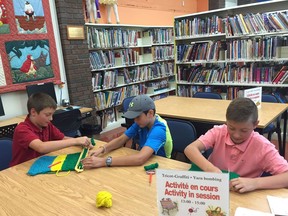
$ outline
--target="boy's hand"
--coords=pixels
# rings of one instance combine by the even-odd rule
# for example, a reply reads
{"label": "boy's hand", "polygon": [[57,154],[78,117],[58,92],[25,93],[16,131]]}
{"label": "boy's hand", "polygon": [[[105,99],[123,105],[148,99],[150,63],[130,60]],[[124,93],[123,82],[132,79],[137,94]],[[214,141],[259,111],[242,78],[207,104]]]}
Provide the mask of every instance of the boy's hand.
{"label": "boy's hand", "polygon": [[103,167],[106,166],[106,158],[101,158],[96,156],[96,154],[93,154],[93,155],[86,158],[81,161],[83,165],[84,168],[86,169]]}
{"label": "boy's hand", "polygon": [[75,138],[77,143],[83,147],[86,148],[91,149],[93,148],[93,144],[92,146],[90,139],[86,136],[82,136],[84,137],[79,137]]}
{"label": "boy's hand", "polygon": [[102,153],[103,152],[103,148],[99,148],[93,151],[89,152],[89,157],[93,156],[97,156],[96,157]]}
{"label": "boy's hand", "polygon": [[235,191],[241,193],[243,193],[255,190],[257,189],[257,178],[243,178],[239,177],[239,178],[232,179],[230,182],[230,190]]}

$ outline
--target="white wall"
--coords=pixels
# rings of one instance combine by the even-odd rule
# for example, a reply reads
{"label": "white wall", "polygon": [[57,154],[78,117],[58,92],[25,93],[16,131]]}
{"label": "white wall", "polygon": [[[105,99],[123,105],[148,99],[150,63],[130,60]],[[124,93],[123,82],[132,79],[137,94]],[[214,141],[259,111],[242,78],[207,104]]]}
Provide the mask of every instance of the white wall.
{"label": "white wall", "polygon": [[[26,91],[15,91],[17,92],[13,92],[2,94],[1,93],[1,97],[5,113],[5,116],[0,116],[0,121],[3,120],[11,118],[17,116],[27,114],[27,110],[26,106],[27,100],[28,99]],[[58,103],[61,103],[60,99],[61,93],[62,90],[62,99],[67,99],[69,98],[67,86],[67,82],[65,72],[63,57],[59,31],[56,10],[56,8],[54,0],[49,0],[52,20],[54,33],[56,44],[59,66],[60,71],[61,81],[65,83],[64,87],[61,91],[56,84],[55,86],[55,90]]]}
{"label": "white wall", "polygon": [[237,6],[238,2],[237,0],[226,0],[225,3],[225,7],[227,8],[228,7],[232,7]]}

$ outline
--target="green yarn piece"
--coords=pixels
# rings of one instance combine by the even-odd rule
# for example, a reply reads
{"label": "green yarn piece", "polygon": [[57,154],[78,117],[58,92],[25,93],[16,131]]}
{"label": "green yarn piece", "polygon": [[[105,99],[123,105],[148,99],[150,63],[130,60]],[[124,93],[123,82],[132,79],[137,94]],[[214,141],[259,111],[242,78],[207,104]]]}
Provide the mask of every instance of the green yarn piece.
{"label": "green yarn piece", "polygon": [[93,137],[91,139],[91,143],[94,147],[96,144],[96,143]]}
{"label": "green yarn piece", "polygon": [[80,152],[76,153],[70,154],[68,154],[62,166],[61,171],[64,171],[75,170],[75,167],[79,157],[80,157]]}
{"label": "green yarn piece", "polygon": [[144,165],[144,169],[145,171],[149,170],[153,170],[157,168],[158,168],[159,164],[158,166],[158,163],[154,163],[156,164],[152,164],[145,166]]}
{"label": "green yarn piece", "polygon": [[[234,172],[229,172],[226,170],[220,170],[224,173],[229,173],[229,180],[240,177],[239,174],[238,174]],[[189,171],[203,171],[202,169],[197,166],[197,165],[192,163],[190,168]]]}

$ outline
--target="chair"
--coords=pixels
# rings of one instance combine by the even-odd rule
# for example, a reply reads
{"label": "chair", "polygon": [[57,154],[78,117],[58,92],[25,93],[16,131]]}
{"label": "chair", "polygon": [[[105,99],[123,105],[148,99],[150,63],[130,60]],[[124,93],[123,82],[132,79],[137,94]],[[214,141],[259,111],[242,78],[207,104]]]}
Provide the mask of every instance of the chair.
{"label": "chair", "polygon": [[79,129],[80,129],[82,121],[84,119],[91,116],[91,112],[90,115],[88,112],[83,118],[82,116],[81,111],[78,109],[73,109],[69,110],[65,110],[64,112],[56,112],[54,113],[52,123],[66,136],[72,137],[76,137],[80,135]]}
{"label": "chair", "polygon": [[221,101],[222,97],[220,94],[213,92],[197,92],[192,96],[195,98],[200,98],[215,99],[220,99]]}
{"label": "chair", "polygon": [[[194,125],[190,122],[186,120],[174,119],[166,119],[166,121],[170,130],[170,132],[172,137],[173,143],[172,159],[176,159],[178,153],[184,154],[184,149],[191,143],[197,139],[197,136],[196,131]],[[185,156],[185,161],[189,161],[188,160]]]}
{"label": "chair", "polygon": [[[200,98],[213,99],[222,100],[222,96],[219,94],[215,92],[196,92],[193,96],[193,98]],[[193,122],[194,125],[197,130],[197,132],[198,136],[199,136],[206,133],[209,129],[213,128],[214,124],[205,123],[199,122]]]}
{"label": "chair", "polygon": [[12,140],[10,139],[6,139],[2,138],[4,139],[0,139],[0,171],[9,167],[9,164],[12,158]]}
{"label": "chair", "polygon": [[4,138],[4,137],[8,138],[13,139],[13,137],[14,131],[16,127],[18,124],[16,123],[14,124],[13,124],[5,126],[0,127],[0,138]]}
{"label": "chair", "polygon": [[[278,140],[279,150],[280,154],[282,151],[282,146],[281,129],[281,125],[280,127],[281,120],[281,116],[277,118],[276,123],[274,122],[270,124],[265,128],[261,131],[259,132],[263,134],[269,133],[268,134],[268,140],[271,141],[272,135],[272,134],[276,132],[278,136]],[[273,95],[269,94],[262,94],[262,102],[279,103],[278,99]]]}

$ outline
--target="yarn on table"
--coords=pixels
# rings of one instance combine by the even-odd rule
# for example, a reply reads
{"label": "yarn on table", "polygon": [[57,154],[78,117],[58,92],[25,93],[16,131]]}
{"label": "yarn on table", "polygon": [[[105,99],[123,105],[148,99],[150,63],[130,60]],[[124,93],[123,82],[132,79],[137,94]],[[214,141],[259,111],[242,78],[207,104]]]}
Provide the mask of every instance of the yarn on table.
{"label": "yarn on table", "polygon": [[96,206],[97,208],[101,207],[105,207],[107,208],[112,207],[112,194],[106,191],[102,191],[98,192],[98,193],[96,197]]}

